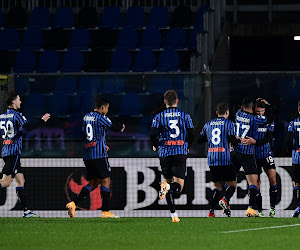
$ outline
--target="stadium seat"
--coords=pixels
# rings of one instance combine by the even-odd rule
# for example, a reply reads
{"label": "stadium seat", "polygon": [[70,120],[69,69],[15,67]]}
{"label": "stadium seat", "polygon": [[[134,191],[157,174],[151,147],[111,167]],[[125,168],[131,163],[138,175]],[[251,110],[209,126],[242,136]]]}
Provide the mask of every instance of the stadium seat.
{"label": "stadium seat", "polygon": [[140,47],[141,49],[145,48],[154,49],[160,49],[161,47],[162,38],[160,30],[158,28],[148,27],[147,28],[143,33]]}
{"label": "stadium seat", "polygon": [[82,50],[87,50],[89,47],[91,41],[90,36],[88,29],[84,28],[76,28],[72,33],[68,48],[73,49],[71,48]]}
{"label": "stadium seat", "polygon": [[117,49],[112,56],[111,63],[109,70],[111,72],[128,72],[131,65],[131,56],[129,52],[125,49]]}
{"label": "stadium seat", "polygon": [[27,26],[28,22],[28,15],[25,9],[21,7],[14,7],[9,10],[6,20],[7,20],[6,25],[7,27],[16,28],[23,28]]}
{"label": "stadium seat", "polygon": [[136,49],[136,48],[138,41],[138,36],[136,30],[132,28],[123,28],[119,33],[117,45],[116,47],[119,48],[132,49]]}
{"label": "stadium seat", "polygon": [[106,7],[103,11],[101,21],[99,27],[102,28],[118,28],[120,25],[121,19],[121,15],[120,10],[118,7],[110,6],[111,7]]}
{"label": "stadium seat", "polygon": [[169,76],[154,76],[152,80],[151,86],[148,92],[152,95],[153,94],[159,94],[163,93],[168,90],[171,89],[173,89],[172,82],[172,78]]}
{"label": "stadium seat", "polygon": [[19,35],[18,32],[14,29],[6,29],[2,31],[0,35],[0,50],[16,50],[18,47],[20,43]]}
{"label": "stadium seat", "polygon": [[79,27],[92,28],[97,27],[98,23],[98,17],[97,19],[98,14],[96,8],[92,7],[85,7],[81,9],[78,15],[78,25]]}
{"label": "stadium seat", "polygon": [[77,95],[79,94],[72,96],[72,103],[70,111],[71,114],[79,114],[83,115],[92,110],[93,110],[94,105],[93,104],[93,99],[91,96],[87,95]]}
{"label": "stadium seat", "polygon": [[83,65],[83,57],[79,50],[75,49],[72,49],[68,51],[64,56],[62,68],[59,70],[62,72],[81,72]]}
{"label": "stadium seat", "polygon": [[178,27],[172,27],[167,33],[165,42],[163,46],[164,49],[183,49],[185,46],[186,40],[186,36],[185,32],[182,28]]}
{"label": "stadium seat", "polygon": [[79,89],[78,87],[77,93],[84,94],[94,95],[98,95],[101,87],[100,84],[100,78],[97,76],[82,76],[79,83]]}
{"label": "stadium seat", "polygon": [[18,94],[22,96],[28,94],[29,88],[29,81],[27,77],[16,77],[15,80],[15,89]]}
{"label": "stadium seat", "polygon": [[69,109],[70,109],[70,105],[69,96],[65,95],[65,93],[55,93],[55,94],[49,97],[48,105],[47,110],[51,115],[56,116],[64,116],[68,115]]}
{"label": "stadium seat", "polygon": [[132,69],[132,70],[137,72],[148,71],[152,71],[154,70],[155,62],[155,58],[153,53],[152,50],[148,49],[143,49],[145,50],[141,50],[136,56],[135,61],[135,63]]}
{"label": "stadium seat", "polygon": [[190,31],[187,43],[186,44],[186,48],[187,48],[191,50],[196,50],[197,48],[197,35],[202,31],[196,28],[195,28],[191,30]]}
{"label": "stadium seat", "polygon": [[40,29],[34,28],[35,29],[31,29],[33,28],[29,29],[24,32],[23,41],[21,47],[23,49],[39,50],[41,48],[43,41],[43,37],[41,32]]}
{"label": "stadium seat", "polygon": [[24,114],[28,116],[30,115],[33,116],[40,116],[44,115],[45,111],[45,99],[43,95],[36,93],[35,94],[31,94],[27,96],[26,100],[24,103]]}
{"label": "stadium seat", "polygon": [[187,27],[189,27],[193,25],[193,15],[191,10],[190,7],[180,4],[180,5],[176,7],[172,15],[171,20],[172,26]]}
{"label": "stadium seat", "polygon": [[55,28],[64,28],[62,29],[68,28],[72,28],[73,26],[74,18],[74,14],[71,8],[69,7],[59,7],[56,11],[54,18],[54,21],[52,27]]}
{"label": "stadium seat", "polygon": [[16,58],[16,64],[15,62],[14,72],[17,73],[32,73],[34,69],[36,64],[36,60],[35,55],[31,50],[21,50],[18,54]]}
{"label": "stadium seat", "polygon": [[203,31],[204,29],[204,25],[203,27],[204,22],[203,18],[205,13],[209,11],[210,11],[210,7],[208,6],[202,6],[198,9],[197,14],[196,21],[194,25],[194,27],[198,30],[199,30]]}
{"label": "stadium seat", "polygon": [[126,14],[123,27],[140,28],[142,28],[144,25],[145,19],[145,15],[144,11],[142,7],[134,6],[130,7],[129,7],[126,13]]}
{"label": "stadium seat", "polygon": [[139,95],[135,93],[127,93],[126,95],[122,96],[122,98],[120,106],[120,110],[119,115],[122,116],[137,116],[141,114],[141,100]]}
{"label": "stadium seat", "polygon": [[56,81],[57,76],[53,75],[54,76],[50,76],[45,74],[46,75],[34,77],[29,77],[30,94],[31,93],[35,93],[44,94],[48,95],[53,93],[56,86]]}
{"label": "stadium seat", "polygon": [[102,29],[91,31],[91,37],[92,43],[91,45],[92,49],[113,49],[115,46],[117,41],[118,35],[118,30],[115,30],[107,28],[104,28]]}
{"label": "stadium seat", "polygon": [[124,78],[120,76],[110,76],[104,78],[103,86],[100,91],[101,91],[101,93],[106,95],[107,94],[122,94],[124,90],[125,84]]}
{"label": "stadium seat", "polygon": [[41,7],[36,7],[32,12],[30,16],[30,20],[28,26],[28,28],[40,28],[40,29],[44,28],[48,28],[50,25],[50,13],[48,9],[49,8]]}
{"label": "stadium seat", "polygon": [[54,50],[45,50],[40,56],[39,60],[39,64],[37,68],[37,72],[42,73],[50,73],[57,72],[58,70],[59,62],[59,58],[57,52]]}
{"label": "stadium seat", "polygon": [[147,23],[147,27],[150,27],[163,28],[167,27],[169,22],[168,14],[168,10],[166,7],[160,6],[156,6],[151,9],[149,18]]}
{"label": "stadium seat", "polygon": [[66,77],[62,77],[58,78],[56,82],[55,93],[63,93],[66,95],[71,95],[75,93],[76,91],[76,89],[77,81],[75,77],[71,77],[67,76]]}
{"label": "stadium seat", "polygon": [[161,72],[166,71],[177,71],[179,64],[179,58],[177,52],[172,50],[167,50],[163,52],[162,53],[159,58],[159,62],[157,67],[156,70]]}

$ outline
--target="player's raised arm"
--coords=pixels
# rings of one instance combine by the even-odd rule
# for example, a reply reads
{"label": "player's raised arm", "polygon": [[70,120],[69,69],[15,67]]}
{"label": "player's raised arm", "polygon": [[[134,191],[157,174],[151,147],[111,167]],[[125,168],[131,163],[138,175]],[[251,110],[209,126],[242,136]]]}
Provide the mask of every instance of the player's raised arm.
{"label": "player's raised arm", "polygon": [[27,122],[22,126],[25,130],[29,132],[41,126],[49,120],[51,116],[49,113],[45,113],[47,114],[44,114],[40,120],[34,123],[31,123]]}

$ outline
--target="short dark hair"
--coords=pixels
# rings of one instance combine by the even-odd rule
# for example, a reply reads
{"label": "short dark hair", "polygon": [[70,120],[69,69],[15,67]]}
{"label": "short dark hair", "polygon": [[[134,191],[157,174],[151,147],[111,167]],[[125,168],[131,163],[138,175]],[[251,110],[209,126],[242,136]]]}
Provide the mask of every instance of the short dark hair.
{"label": "short dark hair", "polygon": [[110,103],[109,102],[107,99],[100,96],[97,96],[95,99],[94,104],[97,109],[104,105],[104,106]]}
{"label": "short dark hair", "polygon": [[242,102],[242,106],[245,108],[247,108],[247,109],[252,107],[253,103],[254,105],[253,99],[252,99],[249,97],[245,97]]}
{"label": "short dark hair", "polygon": [[222,102],[217,104],[217,108],[216,108],[219,115],[224,115],[226,112],[227,111],[229,110],[229,105],[226,103]]}
{"label": "short dark hair", "polygon": [[11,105],[13,100],[17,100],[16,99],[18,95],[15,91],[12,91],[8,93],[7,94],[5,98],[5,101],[8,106],[9,106]]}
{"label": "short dark hair", "polygon": [[254,106],[255,104],[255,107],[261,108],[265,108],[266,107],[265,103],[260,100],[262,99],[258,99],[257,101],[256,99]]}
{"label": "short dark hair", "polygon": [[164,99],[166,102],[166,104],[170,106],[176,104],[176,100],[178,99],[178,95],[175,90],[167,90],[164,95]]}

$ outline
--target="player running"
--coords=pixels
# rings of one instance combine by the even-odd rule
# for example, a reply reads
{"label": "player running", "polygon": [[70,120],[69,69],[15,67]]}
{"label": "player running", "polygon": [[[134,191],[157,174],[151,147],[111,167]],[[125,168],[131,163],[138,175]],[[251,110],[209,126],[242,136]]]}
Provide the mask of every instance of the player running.
{"label": "player running", "polygon": [[[205,124],[200,134],[199,142],[208,142],[208,152],[207,157],[214,187],[212,198],[209,204],[209,212],[208,217],[215,217],[214,211],[218,201],[220,206],[224,209],[224,213],[229,217],[231,216],[229,205],[229,202],[235,191],[236,187],[236,173],[230,159],[230,144],[237,145],[240,141],[234,136],[234,123],[228,119],[229,113],[229,106],[225,103],[218,103],[216,113],[218,117],[213,119]],[[227,185],[224,197],[219,201],[219,197],[223,187],[225,181]]]}
{"label": "player running", "polygon": [[125,124],[112,124],[111,120],[105,115],[108,113],[109,103],[105,98],[97,97],[95,101],[95,106],[94,110],[86,114],[83,119],[83,126],[82,128],[85,139],[85,145],[83,158],[86,169],[86,176],[89,183],[81,189],[80,193],[70,202],[66,206],[70,217],[75,217],[75,212],[76,206],[75,204],[81,201],[88,196],[90,192],[97,188],[100,183],[101,185],[102,207],[102,213],[101,218],[120,218],[109,211],[110,191],[110,182],[111,170],[109,165],[107,152],[109,148],[106,144],[106,140],[105,136],[107,127],[116,132],[123,132],[125,128]]}
{"label": "player running", "polygon": [[[299,217],[300,211],[300,119],[298,116],[298,118],[290,122],[288,129],[288,137],[287,144],[289,148],[292,147],[292,156],[293,178],[293,183],[294,187],[293,194],[294,198],[296,201],[297,207],[294,212],[292,216],[295,217]],[[298,102],[298,112],[300,115],[300,99]]]}
{"label": "player running", "polygon": [[[177,107],[179,101],[177,93],[173,90],[167,90],[164,95],[164,102],[166,105],[166,109],[155,116],[153,120],[151,129],[149,135],[153,145],[153,150],[158,152],[163,176],[165,179],[161,185],[161,189],[159,193],[159,198],[162,199],[166,196],[167,203],[171,213],[172,222],[181,222],[175,210],[174,198],[178,198],[184,186],[184,182],[186,171],[186,161],[188,152],[193,140],[194,127],[190,115],[179,109]],[[156,136],[157,132],[159,132],[159,141],[157,141]]]}
{"label": "player running", "polygon": [[[258,193],[258,172],[254,156],[255,152],[255,145],[248,145],[246,139],[243,139],[249,137],[253,138],[257,138],[257,131],[258,127],[274,121],[270,117],[268,118],[264,116],[256,115],[253,114],[253,110],[254,104],[250,98],[247,97],[243,100],[241,109],[237,111],[235,119],[235,129],[236,137],[242,138],[240,143],[236,146],[234,146],[234,151],[231,152],[231,159],[237,174],[241,166],[243,167],[249,187],[249,204],[248,208],[246,212],[246,216],[251,217],[255,217],[260,215],[253,209],[256,203],[256,197]],[[262,99],[260,100],[266,104],[267,111],[268,115],[270,112],[270,105],[266,100]],[[256,145],[258,146],[258,142]]]}
{"label": "player running", "polygon": [[29,132],[42,125],[50,119],[50,114],[46,114],[37,122],[33,124],[28,123],[27,119],[18,111],[22,103],[18,94],[14,92],[9,92],[6,97],[5,101],[8,106],[8,108],[5,113],[0,114],[0,126],[2,138],[3,140],[2,155],[4,162],[4,166],[2,170],[3,177],[0,181],[0,189],[7,187],[9,187],[14,178],[16,181],[16,192],[18,196],[20,202],[23,207],[24,211],[23,217],[39,217],[29,209],[27,203],[26,195],[24,187],[25,180],[22,167],[21,166],[20,159],[22,147],[22,133],[23,129]]}

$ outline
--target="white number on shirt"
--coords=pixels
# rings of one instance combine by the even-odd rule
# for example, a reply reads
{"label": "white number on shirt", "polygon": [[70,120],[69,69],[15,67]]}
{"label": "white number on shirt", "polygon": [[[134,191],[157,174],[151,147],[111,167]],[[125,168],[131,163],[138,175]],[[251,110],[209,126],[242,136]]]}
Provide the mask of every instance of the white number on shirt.
{"label": "white number on shirt", "polygon": [[169,120],[170,124],[170,128],[173,129],[175,129],[175,134],[171,134],[170,137],[173,138],[177,138],[179,136],[180,132],[180,130],[178,126],[177,127],[178,120]]}
{"label": "white number on shirt", "polygon": [[214,145],[218,145],[219,144],[221,140],[220,136],[221,134],[221,130],[218,128],[214,128],[212,131],[212,136],[211,141]]}
{"label": "white number on shirt", "polygon": [[[245,137],[247,134],[250,128],[250,125],[248,125],[242,124],[242,129],[244,129],[243,134],[242,132],[241,138],[245,138]],[[237,128],[236,135],[238,137],[239,137],[240,123],[236,123]]]}
{"label": "white number on shirt", "polygon": [[87,124],[86,127],[86,134],[87,136],[86,137],[88,141],[92,141],[93,139],[93,128],[91,124]]}
{"label": "white number on shirt", "polygon": [[5,137],[12,138],[14,137],[14,130],[15,132],[14,127],[12,121],[7,121],[5,124],[5,121],[1,121],[0,124],[0,129],[3,129],[4,130],[4,134],[2,136],[3,139],[7,138]]}

